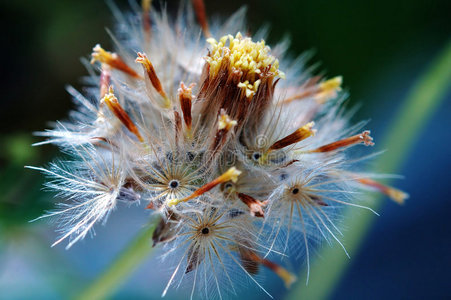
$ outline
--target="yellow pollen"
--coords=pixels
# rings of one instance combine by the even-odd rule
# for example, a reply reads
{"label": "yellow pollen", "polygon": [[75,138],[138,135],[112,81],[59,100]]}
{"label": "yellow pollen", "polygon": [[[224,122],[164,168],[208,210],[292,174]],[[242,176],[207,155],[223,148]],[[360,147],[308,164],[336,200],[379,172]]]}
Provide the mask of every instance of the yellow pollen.
{"label": "yellow pollen", "polygon": [[102,63],[110,64],[112,60],[113,61],[117,57],[115,53],[112,53],[103,49],[98,43],[93,49],[92,58],[90,62],[92,64],[98,61]]}
{"label": "yellow pollen", "polygon": [[209,55],[205,58],[210,67],[210,76],[216,76],[224,63],[228,64],[227,68],[231,71],[243,73],[243,80],[237,86],[244,89],[248,98],[254,95],[260,83],[259,78],[264,74],[268,74],[275,77],[285,78],[285,74],[279,70],[279,62],[275,57],[270,54],[270,47],[266,45],[264,40],[254,43],[250,37],[243,37],[241,33],[237,33],[235,37],[228,35],[224,36],[218,41],[213,38],[206,39],[211,46]]}
{"label": "yellow pollen", "polygon": [[245,89],[246,97],[248,98],[252,98],[255,94],[257,91],[260,84],[261,80],[258,80],[256,81],[252,84],[251,85],[247,79],[245,82],[240,82],[238,85],[238,87],[243,89],[244,91]]}
{"label": "yellow pollen", "polygon": [[398,189],[391,187],[390,186],[387,190],[387,196],[391,199],[399,204],[404,204],[405,201],[408,197],[409,199],[409,194],[406,193]]}
{"label": "yellow pollen", "polygon": [[103,64],[106,64],[113,68],[121,71],[135,78],[140,78],[140,76],[122,60],[120,56],[115,53],[112,53],[103,49],[98,43],[93,49],[93,51],[91,55],[92,59],[91,59],[90,63],[93,64],[97,61]]}
{"label": "yellow pollen", "polygon": [[316,130],[312,129],[315,124],[312,120],[311,122],[310,122],[298,129],[298,132],[301,133],[302,137],[302,139],[301,140],[311,136],[313,136],[316,134]]}
{"label": "yellow pollen", "polygon": [[167,204],[168,207],[171,207],[176,205],[181,202],[181,200],[174,198],[167,200],[166,204]]}
{"label": "yellow pollen", "polygon": [[227,114],[221,114],[219,117],[218,125],[218,129],[221,130],[225,129],[226,130],[228,131],[233,127],[237,125],[237,121],[236,120],[232,120]]}
{"label": "yellow pollen", "polygon": [[315,98],[318,102],[323,103],[330,99],[334,98],[337,96],[337,92],[341,91],[343,89],[341,88],[342,82],[342,76],[337,76],[319,84],[319,91],[315,96]]}
{"label": "yellow pollen", "polygon": [[219,177],[221,182],[231,181],[234,183],[236,183],[238,179],[238,177],[242,172],[235,167],[231,167],[224,173]]}
{"label": "yellow pollen", "polygon": [[293,274],[289,272],[285,269],[281,267],[280,267],[275,271],[278,276],[283,280],[286,287],[286,288],[290,288],[292,284],[296,281],[297,277]]}
{"label": "yellow pollen", "polygon": [[153,1],[149,0],[143,0],[142,3],[142,8],[143,12],[147,13],[149,12],[151,7],[151,2]]}

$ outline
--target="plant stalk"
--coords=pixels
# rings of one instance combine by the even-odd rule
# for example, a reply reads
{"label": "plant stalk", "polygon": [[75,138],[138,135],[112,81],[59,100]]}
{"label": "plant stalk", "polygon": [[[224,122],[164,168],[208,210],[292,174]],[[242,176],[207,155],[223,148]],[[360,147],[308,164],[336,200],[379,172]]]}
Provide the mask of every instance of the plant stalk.
{"label": "plant stalk", "polygon": [[74,298],[78,300],[104,299],[113,294],[129,276],[139,265],[145,259],[149,256],[152,251],[151,242],[152,234],[158,222],[154,222],[146,228],[142,230],[130,244],[107,269],[104,273],[103,273],[94,281],[87,288]]}

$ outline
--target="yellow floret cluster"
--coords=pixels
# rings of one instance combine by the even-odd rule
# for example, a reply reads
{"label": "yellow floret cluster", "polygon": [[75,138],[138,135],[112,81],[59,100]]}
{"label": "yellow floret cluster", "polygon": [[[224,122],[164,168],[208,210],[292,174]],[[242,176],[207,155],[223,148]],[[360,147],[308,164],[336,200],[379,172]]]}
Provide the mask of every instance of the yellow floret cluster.
{"label": "yellow floret cluster", "polygon": [[275,57],[270,54],[270,47],[266,45],[264,40],[254,43],[250,37],[244,37],[238,32],[235,37],[229,34],[220,38],[219,42],[212,38],[206,40],[211,45],[210,54],[205,58],[210,67],[210,76],[216,76],[224,61],[228,62],[232,71],[240,70],[245,78],[238,86],[246,90],[246,94],[248,97],[254,94],[258,88],[260,75],[265,71],[272,76],[276,76],[284,78],[285,74],[279,70],[279,62]]}

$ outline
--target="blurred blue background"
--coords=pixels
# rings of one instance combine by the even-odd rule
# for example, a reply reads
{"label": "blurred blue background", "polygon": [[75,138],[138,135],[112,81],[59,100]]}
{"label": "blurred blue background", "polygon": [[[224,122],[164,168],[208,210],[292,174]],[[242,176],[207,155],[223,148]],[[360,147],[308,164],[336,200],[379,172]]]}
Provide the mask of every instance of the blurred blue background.
{"label": "blurred blue background", "polygon": [[[80,56],[87,57],[96,43],[111,45],[104,27],[114,28],[111,14],[104,1],[45,0],[41,1],[4,1],[0,2],[1,42],[1,76],[2,94],[0,104],[0,299],[64,299],[73,295],[106,268],[149,219],[141,207],[122,208],[113,213],[106,227],[97,226],[95,239],[88,238],[66,252],[63,246],[49,247],[56,236],[54,226],[43,222],[27,223],[53,205],[52,194],[41,191],[43,175],[23,169],[24,165],[44,165],[58,155],[57,149],[51,146],[32,148],[30,144],[39,140],[30,133],[46,128],[49,121],[65,118],[72,105],[64,86],[69,83],[80,89],[80,77],[87,74],[79,61]],[[314,48],[316,54],[310,63],[321,62],[320,70],[326,71],[329,76],[344,75],[344,86],[351,92],[350,105],[362,104],[353,121],[372,119],[368,126],[376,142],[382,140],[402,103],[421,75],[449,41],[451,36],[451,1],[349,1],[266,1],[248,0],[247,5],[250,28],[254,31],[264,24],[271,24],[270,45],[287,33],[293,41],[290,52],[293,56]],[[407,155],[405,163],[399,173],[405,175],[405,179],[393,182],[396,186],[410,193],[410,198],[403,207],[386,200],[359,253],[348,261],[348,268],[331,298],[336,299],[451,299],[449,276],[451,268],[451,201],[450,176],[451,168],[450,145],[451,88],[428,124],[418,134],[418,140]],[[139,268],[113,298],[120,299],[158,298],[166,280],[156,270],[156,259],[150,259]],[[242,5],[242,1],[206,1],[209,16],[228,16]],[[276,298],[282,298],[285,293],[283,286],[268,273],[264,281]],[[172,13],[176,10],[178,1],[169,1],[168,8]],[[116,1],[121,8],[128,9],[127,1]]]}

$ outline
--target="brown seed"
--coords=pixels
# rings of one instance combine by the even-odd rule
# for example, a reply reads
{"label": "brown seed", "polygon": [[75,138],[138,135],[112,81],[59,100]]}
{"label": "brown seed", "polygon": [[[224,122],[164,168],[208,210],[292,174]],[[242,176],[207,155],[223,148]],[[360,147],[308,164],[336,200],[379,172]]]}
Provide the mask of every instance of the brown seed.
{"label": "brown seed", "polygon": [[130,67],[115,53],[113,53],[106,51],[98,44],[93,49],[91,64],[92,64],[97,61],[108,65],[113,68],[121,71],[135,78],[140,78],[140,76]]}
{"label": "brown seed", "polygon": [[143,30],[145,34],[147,40],[151,39],[150,38],[151,32],[151,20],[150,18],[151,0],[143,0],[142,3],[142,24]]}
{"label": "brown seed", "polygon": [[385,185],[372,179],[368,178],[359,178],[358,181],[364,185],[372,187],[376,189],[387,196],[391,199],[399,204],[403,204],[405,201],[409,196],[408,194],[402,191],[397,189],[390,186]]}
{"label": "brown seed", "polygon": [[172,199],[167,202],[168,206],[176,205],[180,202],[186,202],[203,194],[212,189],[216,186],[222,183],[229,181],[235,182],[238,180],[238,176],[242,173],[240,171],[234,167],[232,167],[229,169],[224,173],[215,179],[196,190],[190,195],[187,197],[180,199]]}
{"label": "brown seed", "polygon": [[168,109],[170,106],[170,100],[165,92],[159,79],[151,62],[148,58],[145,53],[142,53],[138,52],[138,56],[135,61],[138,63],[142,64],[147,76],[155,90],[162,96],[165,101],[165,105]]}
{"label": "brown seed", "polygon": [[345,147],[353,145],[362,143],[367,146],[374,146],[373,139],[370,135],[370,131],[366,130],[361,133],[341,140],[325,145],[313,150],[307,151],[310,153],[315,153],[328,152],[336,150]]}
{"label": "brown seed", "polygon": [[105,95],[101,101],[101,102],[106,104],[110,110],[123,124],[126,128],[136,136],[140,142],[143,142],[143,139],[138,130],[138,129],[131,119],[127,113],[122,107],[115,96],[113,92],[113,90],[112,86],[110,86],[109,91],[109,93]]}
{"label": "brown seed", "polygon": [[252,216],[259,217],[264,217],[263,207],[265,207],[266,206],[268,202],[266,201],[260,201],[246,194],[242,193],[238,193],[238,196],[241,201],[249,207],[250,213]]}
{"label": "brown seed", "polygon": [[303,126],[295,131],[289,135],[279,140],[272,145],[268,150],[268,152],[271,151],[281,149],[293,144],[301,141],[315,134],[315,131],[311,129],[314,125],[314,122],[309,122],[309,123]]}
{"label": "brown seed", "polygon": [[193,101],[192,88],[193,88],[195,84],[191,84],[188,88],[183,82],[181,82],[179,90],[178,89],[179,95],[179,99],[181,108],[183,115],[184,120],[187,130],[189,131],[191,130],[192,122],[192,99]]}
{"label": "brown seed", "polygon": [[102,63],[101,69],[102,67],[100,78],[100,99],[102,99],[108,92],[111,80],[111,73],[110,66],[106,64]]}
{"label": "brown seed", "polygon": [[206,37],[210,37],[211,35],[210,30],[209,32],[209,27],[206,14],[205,5],[203,0],[192,0],[192,2],[197,19]]}

